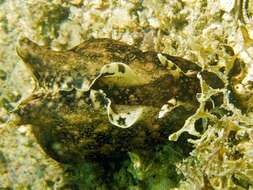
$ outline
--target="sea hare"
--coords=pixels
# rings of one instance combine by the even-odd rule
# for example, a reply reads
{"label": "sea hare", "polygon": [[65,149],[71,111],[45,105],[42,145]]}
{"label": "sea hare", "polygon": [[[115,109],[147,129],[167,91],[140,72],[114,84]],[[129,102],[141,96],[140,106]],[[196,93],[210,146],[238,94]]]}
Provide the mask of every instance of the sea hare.
{"label": "sea hare", "polygon": [[[44,46],[40,46],[26,38],[21,38],[16,51],[32,74],[35,82],[34,90],[30,97],[22,100],[15,111],[20,117],[21,124],[31,124],[35,135],[45,152],[58,161],[66,163],[78,163],[88,159],[94,159],[104,157],[113,157],[128,151],[151,149],[160,143],[167,141],[169,134],[181,128],[187,118],[195,112],[199,104],[195,95],[200,92],[200,83],[197,75],[203,71],[197,64],[179,57],[149,51],[144,52],[132,46],[110,39],[91,39],[67,51],[54,51]],[[218,78],[214,74],[206,72],[203,77],[210,78],[210,84]]]}

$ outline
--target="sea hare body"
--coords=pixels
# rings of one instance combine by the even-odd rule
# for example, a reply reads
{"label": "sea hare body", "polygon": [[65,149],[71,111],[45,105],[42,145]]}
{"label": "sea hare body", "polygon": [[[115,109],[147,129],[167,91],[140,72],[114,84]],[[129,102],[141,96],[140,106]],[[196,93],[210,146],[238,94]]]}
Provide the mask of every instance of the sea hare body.
{"label": "sea hare body", "polygon": [[68,163],[81,162],[87,159],[106,157],[114,157],[123,152],[146,149],[151,149],[158,143],[162,143],[167,140],[170,133],[179,129],[184,123],[185,119],[195,112],[198,106],[196,94],[200,92],[200,86],[197,74],[202,71],[198,65],[181,58],[154,52],[143,52],[136,48],[120,42],[108,39],[93,39],[85,42],[67,51],[53,51],[43,46],[39,46],[28,39],[24,38],[19,41],[17,52],[32,73],[36,84],[33,92],[29,98],[22,100],[15,112],[20,116],[22,124],[31,124],[35,135],[42,147],[50,156],[59,161]]}

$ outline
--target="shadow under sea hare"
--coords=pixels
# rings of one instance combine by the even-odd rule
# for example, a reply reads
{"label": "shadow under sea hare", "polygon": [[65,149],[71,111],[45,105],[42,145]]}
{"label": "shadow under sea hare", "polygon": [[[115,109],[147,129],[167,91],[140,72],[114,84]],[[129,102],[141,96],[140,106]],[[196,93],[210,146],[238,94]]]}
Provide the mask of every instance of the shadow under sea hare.
{"label": "shadow under sea hare", "polygon": [[67,51],[54,51],[44,46],[40,46],[26,38],[21,38],[16,51],[33,75],[35,86],[31,96],[22,100],[14,112],[20,116],[20,124],[31,124],[34,133],[38,141],[47,154],[58,161],[65,163],[79,163],[87,159],[99,159],[103,157],[116,157],[123,152],[150,149],[168,140],[168,135],[182,127],[186,119],[195,112],[199,104],[195,95],[201,92],[198,74],[203,72],[203,78],[216,88],[224,87],[222,81],[214,74],[206,71],[202,72],[201,67],[194,63],[179,57],[153,52],[144,52],[132,46],[109,39],[91,39]]}

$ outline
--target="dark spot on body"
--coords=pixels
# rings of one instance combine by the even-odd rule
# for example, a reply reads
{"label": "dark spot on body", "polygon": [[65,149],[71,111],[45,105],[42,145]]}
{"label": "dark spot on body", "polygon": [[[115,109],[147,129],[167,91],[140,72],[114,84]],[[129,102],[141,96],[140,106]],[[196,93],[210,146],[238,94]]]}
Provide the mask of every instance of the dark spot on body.
{"label": "dark spot on body", "polygon": [[126,118],[120,117],[119,118],[117,121],[118,124],[120,125],[124,125],[125,127],[126,123]]}
{"label": "dark spot on body", "polygon": [[223,73],[225,72],[225,67],[222,67],[218,70]]}
{"label": "dark spot on body", "polygon": [[118,67],[118,71],[122,73],[125,73],[125,69],[124,65],[119,64]]}
{"label": "dark spot on body", "polygon": [[99,102],[104,106],[107,106],[109,102],[108,102],[107,98],[103,95],[99,93],[97,93],[95,97],[95,100]]}

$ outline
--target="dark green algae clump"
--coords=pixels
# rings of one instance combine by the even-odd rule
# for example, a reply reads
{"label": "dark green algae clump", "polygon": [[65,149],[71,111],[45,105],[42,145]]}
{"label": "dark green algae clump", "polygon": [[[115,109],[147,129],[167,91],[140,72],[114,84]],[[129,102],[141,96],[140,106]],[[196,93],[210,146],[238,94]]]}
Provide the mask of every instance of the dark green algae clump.
{"label": "dark green algae clump", "polygon": [[[20,124],[31,124],[34,133],[38,141],[47,154],[59,162],[68,163],[81,163],[86,160],[100,160],[104,158],[115,159],[128,152],[141,152],[147,150],[153,151],[158,146],[168,141],[168,136],[181,128],[188,117],[194,114],[199,105],[196,95],[201,92],[199,77],[202,75],[206,82],[214,88],[224,87],[223,83],[213,72],[203,71],[197,64],[181,58],[154,52],[144,52],[132,46],[109,39],[91,39],[67,51],[54,51],[46,47],[38,45],[26,38],[21,38],[17,48],[17,52],[33,75],[35,86],[32,94],[27,98],[22,100],[14,112],[20,116]],[[185,144],[181,147],[184,151],[189,152],[189,146]],[[179,140],[178,145],[184,142]]]}

